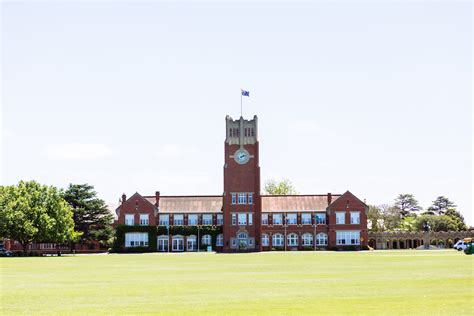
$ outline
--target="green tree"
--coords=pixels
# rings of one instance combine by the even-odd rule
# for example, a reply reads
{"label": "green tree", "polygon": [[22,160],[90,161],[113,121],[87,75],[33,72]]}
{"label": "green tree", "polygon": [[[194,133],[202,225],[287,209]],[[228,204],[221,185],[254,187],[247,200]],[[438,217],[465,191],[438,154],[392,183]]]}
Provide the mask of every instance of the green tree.
{"label": "green tree", "polygon": [[419,205],[417,200],[416,200],[412,194],[399,194],[399,195],[395,200],[394,207],[398,208],[403,219],[407,216],[416,216],[416,213],[420,211],[422,209]]}
{"label": "green tree", "polygon": [[379,206],[383,215],[384,230],[389,231],[399,230],[402,220],[401,211],[397,208],[386,204],[382,204],[384,205]]}
{"label": "green tree", "polygon": [[430,226],[430,230],[435,232],[448,231],[453,231],[457,230],[457,222],[450,217],[445,215],[440,215],[438,216],[436,215],[425,214],[417,217],[415,227],[416,225],[417,230],[422,231],[423,229],[423,223],[427,221]]}
{"label": "green tree", "polygon": [[70,184],[64,194],[64,197],[71,207],[73,212],[73,217],[76,229],[82,233],[81,239],[84,241],[92,241],[97,240],[104,246],[110,245],[114,232],[112,226],[114,218],[108,209],[105,202],[97,197],[97,193],[92,185],[86,184]]}
{"label": "green tree", "polygon": [[447,210],[450,209],[455,209],[456,205],[446,197],[442,196],[439,196],[434,202],[433,200],[432,206],[429,207],[427,212],[425,212],[425,214],[438,215],[444,215]]}
{"label": "green tree", "polygon": [[467,230],[468,228],[466,224],[465,225],[464,217],[457,211],[453,208],[449,208],[451,209],[446,210],[445,215],[449,217],[456,223],[457,229],[454,230],[459,231]]}
{"label": "green tree", "polygon": [[287,179],[280,181],[279,182],[272,179],[266,182],[264,191],[268,194],[273,195],[286,195],[297,194],[297,192],[294,187],[292,183]]}
{"label": "green tree", "polygon": [[373,205],[369,205],[368,214],[367,213],[368,229],[372,232],[379,232],[384,230],[383,221],[383,215],[380,208],[377,206]]}
{"label": "green tree", "polygon": [[400,225],[400,230],[408,232],[412,232],[417,231],[417,222],[415,217],[410,216],[406,216],[402,221]]}
{"label": "green tree", "polygon": [[42,185],[34,181],[20,181],[17,186],[9,186],[1,187],[0,194],[0,236],[18,241],[26,254],[27,246],[33,242],[46,242],[61,243],[70,242],[78,238],[79,234],[74,231],[74,222],[72,216],[72,212],[69,206],[62,196],[62,192],[55,187]]}

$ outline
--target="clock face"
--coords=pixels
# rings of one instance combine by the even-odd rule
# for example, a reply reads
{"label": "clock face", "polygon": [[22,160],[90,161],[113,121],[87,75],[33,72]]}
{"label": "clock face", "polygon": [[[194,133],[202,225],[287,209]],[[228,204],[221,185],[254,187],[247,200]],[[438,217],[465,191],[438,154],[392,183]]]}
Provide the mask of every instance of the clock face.
{"label": "clock face", "polygon": [[240,164],[244,164],[248,162],[249,160],[249,154],[246,150],[242,149],[240,149],[235,152],[234,157],[235,161]]}

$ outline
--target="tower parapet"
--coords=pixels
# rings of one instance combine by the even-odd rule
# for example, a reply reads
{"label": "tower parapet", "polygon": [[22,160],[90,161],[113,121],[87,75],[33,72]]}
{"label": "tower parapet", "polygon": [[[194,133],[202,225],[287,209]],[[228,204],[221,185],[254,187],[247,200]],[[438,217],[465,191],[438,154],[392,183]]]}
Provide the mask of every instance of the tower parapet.
{"label": "tower parapet", "polygon": [[256,143],[258,139],[257,136],[257,123],[258,119],[255,114],[253,120],[246,120],[242,117],[237,120],[233,120],[230,116],[226,116],[226,138],[225,142],[230,145],[241,145],[241,146],[250,144],[252,145]]}

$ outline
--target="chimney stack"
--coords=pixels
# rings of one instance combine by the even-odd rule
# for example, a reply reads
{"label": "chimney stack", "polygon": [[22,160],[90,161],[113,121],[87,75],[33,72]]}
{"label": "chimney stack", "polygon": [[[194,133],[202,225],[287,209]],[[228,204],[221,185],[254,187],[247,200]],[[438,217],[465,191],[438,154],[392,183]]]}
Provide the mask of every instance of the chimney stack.
{"label": "chimney stack", "polygon": [[160,191],[156,191],[155,194],[155,198],[156,202],[155,200],[155,204],[158,208],[159,205],[160,193]]}
{"label": "chimney stack", "polygon": [[327,194],[327,199],[328,205],[330,205],[332,201],[332,194],[330,193]]}
{"label": "chimney stack", "polygon": [[122,202],[121,200],[122,204],[125,203],[125,202],[127,198],[126,199],[126,195],[124,192],[122,195]]}

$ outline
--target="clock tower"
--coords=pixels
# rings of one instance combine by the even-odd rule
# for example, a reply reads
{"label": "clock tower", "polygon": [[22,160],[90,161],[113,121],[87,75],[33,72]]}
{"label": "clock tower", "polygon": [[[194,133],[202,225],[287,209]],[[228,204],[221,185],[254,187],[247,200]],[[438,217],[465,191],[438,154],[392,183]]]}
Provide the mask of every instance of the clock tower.
{"label": "clock tower", "polygon": [[260,186],[259,147],[257,135],[257,115],[251,120],[246,120],[242,117],[237,120],[233,120],[230,116],[226,116],[226,128],[224,172],[223,216],[224,224],[223,228],[224,240],[224,246],[223,250],[226,252],[235,252],[242,251],[244,252],[261,250],[261,209]]}

